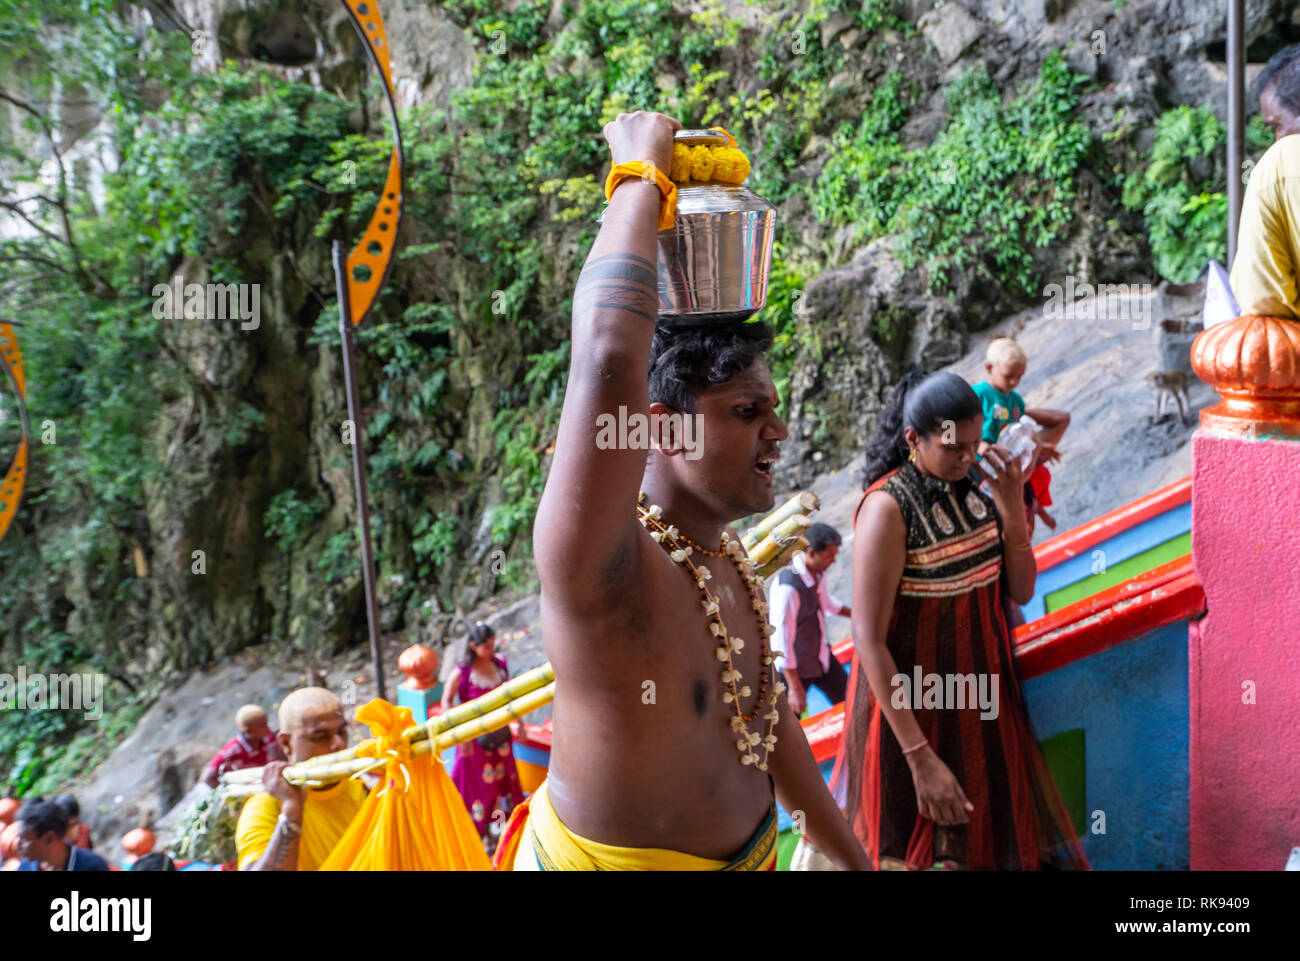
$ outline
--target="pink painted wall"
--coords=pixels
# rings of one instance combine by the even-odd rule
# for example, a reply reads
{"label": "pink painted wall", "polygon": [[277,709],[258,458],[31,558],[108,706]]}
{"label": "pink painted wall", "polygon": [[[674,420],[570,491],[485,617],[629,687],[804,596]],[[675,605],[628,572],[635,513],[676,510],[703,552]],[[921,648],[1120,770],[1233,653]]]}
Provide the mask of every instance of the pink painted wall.
{"label": "pink painted wall", "polygon": [[[1189,640],[1190,760],[1190,868],[1282,870],[1292,847],[1300,845],[1300,442],[1249,441],[1220,437],[1198,430],[1193,438],[1192,542],[1195,573],[1205,592],[1208,614],[1191,625]],[[1255,704],[1243,703],[1243,682],[1254,681]]]}

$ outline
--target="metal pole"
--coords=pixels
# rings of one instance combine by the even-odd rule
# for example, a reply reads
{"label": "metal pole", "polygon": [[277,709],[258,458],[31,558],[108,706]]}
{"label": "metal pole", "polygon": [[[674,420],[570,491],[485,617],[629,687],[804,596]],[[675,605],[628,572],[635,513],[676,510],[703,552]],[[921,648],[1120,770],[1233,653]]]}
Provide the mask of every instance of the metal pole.
{"label": "metal pole", "polygon": [[355,369],[349,289],[345,256],[340,241],[333,242],[333,259],[339,305],[340,333],[343,346],[343,362],[349,419],[353,424],[352,443],[352,459],[360,528],[364,585],[369,639],[378,697],[386,699],[383,669],[379,643],[379,622],[366,481],[366,460],[363,438],[363,427]]}
{"label": "metal pole", "polygon": [[1227,125],[1228,265],[1230,269],[1236,253],[1243,196],[1245,108],[1244,83],[1245,65],[1244,22],[1244,0],[1228,0],[1227,27],[1227,64],[1228,80]]}

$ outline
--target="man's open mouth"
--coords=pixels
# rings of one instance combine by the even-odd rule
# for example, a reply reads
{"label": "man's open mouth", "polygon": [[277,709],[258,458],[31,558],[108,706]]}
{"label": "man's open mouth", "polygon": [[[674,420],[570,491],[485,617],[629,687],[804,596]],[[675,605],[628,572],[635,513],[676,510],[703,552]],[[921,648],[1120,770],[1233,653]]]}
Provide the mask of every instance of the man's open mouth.
{"label": "man's open mouth", "polygon": [[774,457],[757,461],[754,468],[755,472],[769,481],[772,479],[772,470],[777,458]]}

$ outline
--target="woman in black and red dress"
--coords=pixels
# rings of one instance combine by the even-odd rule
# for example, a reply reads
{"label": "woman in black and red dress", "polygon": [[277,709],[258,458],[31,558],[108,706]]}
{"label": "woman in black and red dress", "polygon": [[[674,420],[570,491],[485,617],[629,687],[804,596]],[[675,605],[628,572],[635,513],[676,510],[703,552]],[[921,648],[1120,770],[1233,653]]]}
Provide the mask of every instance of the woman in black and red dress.
{"label": "woman in black and red dress", "polygon": [[[980,401],[967,383],[955,374],[912,372],[897,387],[867,453],[867,487],[854,518],[852,623],[855,654],[847,710],[848,721],[836,775],[847,777],[848,817],[877,868],[1039,869],[1088,867],[1031,729],[1012,662],[1011,639],[999,593],[1004,587],[1019,604],[1030,600],[1037,571],[1025,524],[1019,465],[997,447],[984,457],[994,471],[990,499],[966,473],[975,462],[983,418]],[[911,690],[919,666],[921,678],[937,674],[944,697],[922,699],[922,690]],[[993,696],[982,709],[974,690]],[[952,682],[959,676],[971,677],[963,686]]]}

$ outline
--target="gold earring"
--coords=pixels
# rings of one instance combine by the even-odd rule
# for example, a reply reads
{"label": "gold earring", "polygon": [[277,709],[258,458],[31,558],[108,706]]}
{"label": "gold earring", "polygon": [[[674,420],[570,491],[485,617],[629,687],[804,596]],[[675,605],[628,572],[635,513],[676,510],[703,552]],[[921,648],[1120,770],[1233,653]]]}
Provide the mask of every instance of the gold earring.
{"label": "gold earring", "polygon": [[917,459],[917,452],[915,447],[911,447],[908,459],[909,463],[915,464]]}

